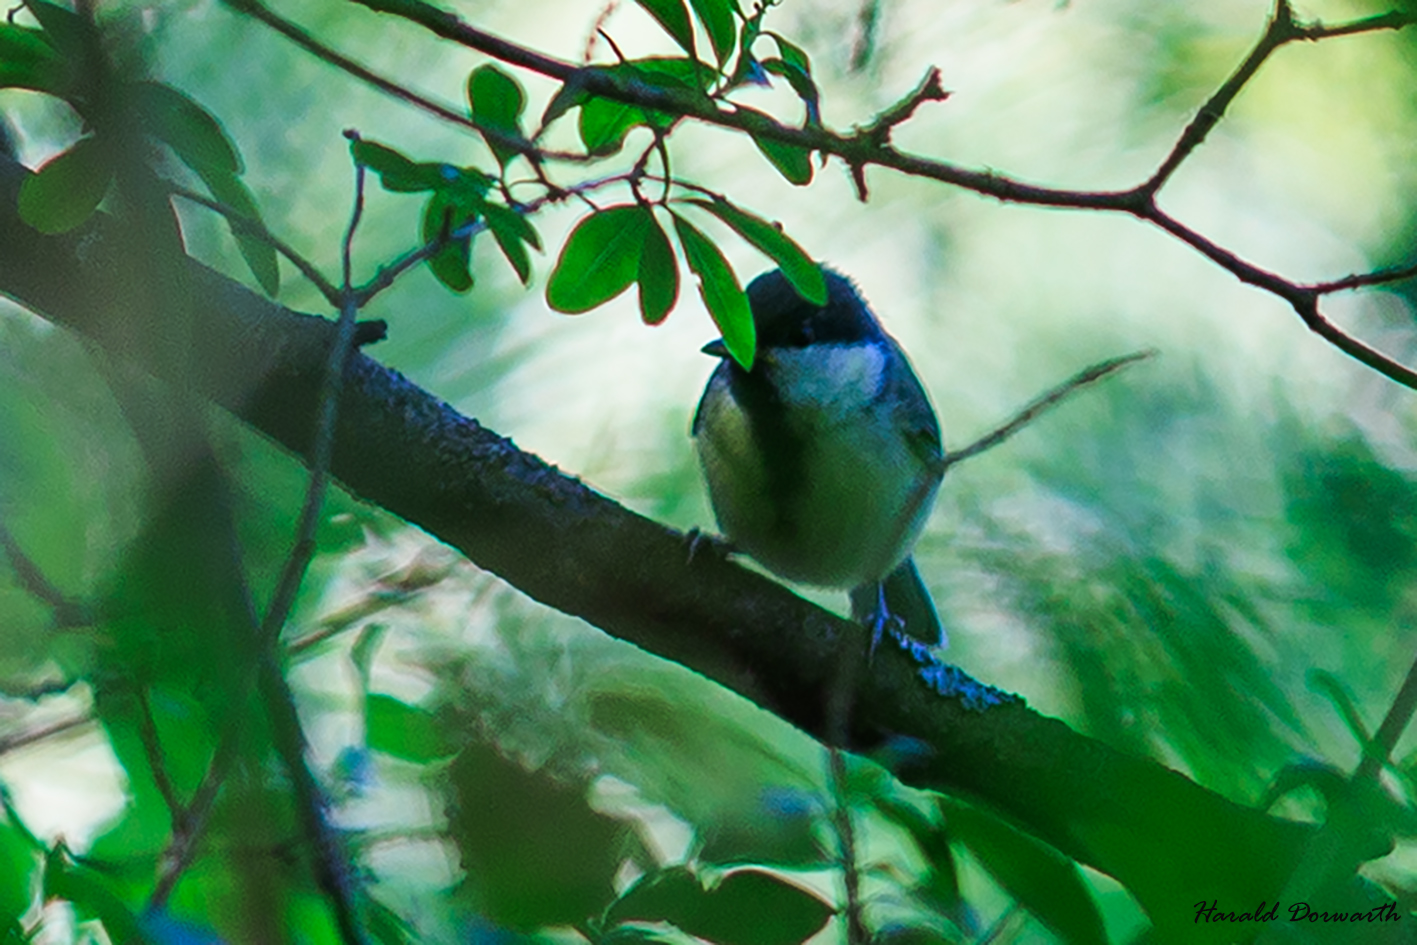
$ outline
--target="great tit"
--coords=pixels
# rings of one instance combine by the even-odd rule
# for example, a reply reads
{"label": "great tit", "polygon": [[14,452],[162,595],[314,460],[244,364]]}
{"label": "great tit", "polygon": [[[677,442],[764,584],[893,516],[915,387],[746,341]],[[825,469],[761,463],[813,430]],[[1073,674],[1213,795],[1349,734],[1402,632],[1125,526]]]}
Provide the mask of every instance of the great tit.
{"label": "great tit", "polygon": [[779,269],[760,275],[747,288],[757,336],[757,355],[750,371],[733,361],[721,339],[707,344],[702,351],[720,359],[700,400],[692,428],[715,516],[728,542],[783,578],[803,584],[850,589],[853,616],[872,630],[873,650],[885,629],[899,622],[907,634],[932,646],[945,643],[939,619],[910,554],[933,505],[943,473],[943,449],[937,416],[901,347],[883,329],[849,279],[824,268],[828,297],[823,307],[802,299]]}

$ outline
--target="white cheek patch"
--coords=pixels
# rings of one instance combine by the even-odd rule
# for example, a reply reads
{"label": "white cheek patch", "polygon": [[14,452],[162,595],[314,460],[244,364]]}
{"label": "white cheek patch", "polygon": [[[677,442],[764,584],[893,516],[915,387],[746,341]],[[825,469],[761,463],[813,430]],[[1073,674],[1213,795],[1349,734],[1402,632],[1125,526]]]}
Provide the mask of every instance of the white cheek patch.
{"label": "white cheek patch", "polygon": [[790,405],[815,408],[825,413],[844,414],[862,409],[872,403],[880,392],[884,378],[885,356],[878,346],[866,343],[816,345],[809,349],[791,348],[774,350],[771,370],[782,398]]}

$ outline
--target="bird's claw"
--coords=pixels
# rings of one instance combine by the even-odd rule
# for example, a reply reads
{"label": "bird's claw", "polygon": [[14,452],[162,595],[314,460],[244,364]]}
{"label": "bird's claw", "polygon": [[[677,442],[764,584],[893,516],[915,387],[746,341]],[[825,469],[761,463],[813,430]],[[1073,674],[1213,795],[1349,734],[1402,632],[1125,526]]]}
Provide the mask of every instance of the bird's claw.
{"label": "bird's claw", "polygon": [[905,622],[903,618],[890,612],[885,599],[884,584],[877,584],[877,605],[870,619],[868,626],[872,634],[868,654],[868,663],[873,661],[875,652],[888,629],[895,634],[902,634],[905,630]]}

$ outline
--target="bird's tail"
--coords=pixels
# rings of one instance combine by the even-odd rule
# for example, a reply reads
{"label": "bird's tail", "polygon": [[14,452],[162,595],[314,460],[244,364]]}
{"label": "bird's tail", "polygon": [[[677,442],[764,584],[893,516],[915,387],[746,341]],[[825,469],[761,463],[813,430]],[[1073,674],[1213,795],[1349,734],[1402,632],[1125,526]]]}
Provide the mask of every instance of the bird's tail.
{"label": "bird's tail", "polygon": [[[880,582],[860,586],[850,591],[853,619],[869,627],[881,625],[882,619],[896,624],[907,636],[931,646],[946,646],[947,637],[929,593],[911,556],[907,558]],[[882,601],[887,611],[886,616],[879,613]]]}

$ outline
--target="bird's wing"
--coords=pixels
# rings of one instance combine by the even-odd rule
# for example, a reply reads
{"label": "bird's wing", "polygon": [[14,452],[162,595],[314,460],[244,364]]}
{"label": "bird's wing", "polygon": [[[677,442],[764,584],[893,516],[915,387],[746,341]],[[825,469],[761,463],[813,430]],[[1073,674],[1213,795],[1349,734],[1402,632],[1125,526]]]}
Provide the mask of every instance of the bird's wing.
{"label": "bird's wing", "polygon": [[944,453],[939,423],[926,392],[902,351],[896,345],[904,369],[891,372],[885,381],[889,388],[883,395],[896,406],[897,418],[911,448],[932,470],[942,469]]}

